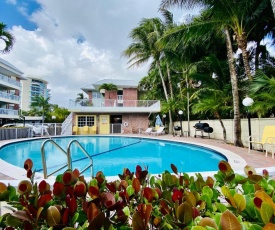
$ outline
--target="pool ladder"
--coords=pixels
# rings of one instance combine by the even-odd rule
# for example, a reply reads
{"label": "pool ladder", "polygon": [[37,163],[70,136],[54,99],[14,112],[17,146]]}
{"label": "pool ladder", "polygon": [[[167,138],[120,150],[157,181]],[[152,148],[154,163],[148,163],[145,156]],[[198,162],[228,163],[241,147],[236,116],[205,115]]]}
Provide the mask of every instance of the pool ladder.
{"label": "pool ladder", "polygon": [[[47,139],[49,140],[44,141],[41,146],[42,161],[43,169],[44,179],[46,179],[50,176],[63,169],[67,167],[68,167],[69,170],[72,170],[71,148],[72,144],[74,144],[79,147],[79,148],[90,160],[90,164],[81,171],[79,172],[82,173],[88,169],[89,168],[91,168],[91,176],[93,176],[93,160],[92,158],[77,140],[74,140],[70,141],[67,147],[67,152],[54,141],[51,139]],[[45,154],[45,146],[47,143],[51,143],[52,144],[59,149],[63,153],[67,156],[67,163],[56,170],[49,174],[47,174],[47,164]]]}

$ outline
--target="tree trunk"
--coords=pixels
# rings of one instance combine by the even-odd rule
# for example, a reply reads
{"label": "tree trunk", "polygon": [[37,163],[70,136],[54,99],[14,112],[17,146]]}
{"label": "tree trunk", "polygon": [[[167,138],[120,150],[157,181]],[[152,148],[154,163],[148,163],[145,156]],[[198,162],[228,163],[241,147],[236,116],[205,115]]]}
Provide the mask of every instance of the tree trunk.
{"label": "tree trunk", "polygon": [[[167,70],[168,82],[170,90],[170,98],[173,99],[174,97],[173,89],[172,84],[170,70],[169,66],[167,66]],[[169,131],[167,132],[172,133],[173,131],[173,124],[172,113],[170,109],[169,110]]]}
{"label": "tree trunk", "polygon": [[[158,60],[156,63],[156,64],[159,71],[159,74],[161,79],[164,92],[167,103],[169,100],[169,95],[168,95],[164,79],[162,74],[160,64]],[[173,129],[173,124],[171,111],[169,109],[169,133],[172,133]]]}
{"label": "tree trunk", "polygon": [[223,133],[223,138],[226,143],[227,141],[226,130],[222,120],[219,113],[217,112],[216,111],[215,115],[218,119],[222,127]]}
{"label": "tree trunk", "polygon": [[243,144],[241,138],[241,126],[240,113],[239,98],[238,87],[237,76],[234,63],[234,58],[231,40],[230,41],[230,36],[229,31],[227,27],[225,27],[226,44],[227,48],[227,53],[229,66],[230,74],[232,89],[233,102],[234,114],[234,145],[236,146],[243,147]]}
{"label": "tree trunk", "polygon": [[246,34],[247,33],[243,32],[240,34],[236,34],[237,42],[239,48],[241,49],[243,60],[245,71],[247,77],[250,81],[252,80],[251,71],[249,63],[249,54],[247,50],[247,43]]}
{"label": "tree trunk", "polygon": [[172,98],[173,100],[174,96],[172,84],[170,70],[169,66],[167,66],[167,72],[169,87],[171,100]]}

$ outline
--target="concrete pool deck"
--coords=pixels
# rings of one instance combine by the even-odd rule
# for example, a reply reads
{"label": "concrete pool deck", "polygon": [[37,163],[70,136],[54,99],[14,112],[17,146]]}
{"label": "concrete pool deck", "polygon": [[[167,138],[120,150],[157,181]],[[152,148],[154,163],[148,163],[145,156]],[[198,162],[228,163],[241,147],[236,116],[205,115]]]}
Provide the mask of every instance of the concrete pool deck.
{"label": "concrete pool deck", "polygon": [[[270,175],[275,175],[275,159],[272,159],[271,155],[268,155],[268,157],[265,157],[265,153],[258,151],[252,150],[249,155],[247,148],[242,148],[234,146],[231,144],[227,144],[222,140],[211,139],[205,138],[184,137],[174,136],[169,134],[165,135],[160,135],[156,136],[152,135],[145,135],[127,135],[127,137],[131,136],[136,137],[148,138],[189,143],[200,145],[211,148],[215,150],[225,154],[234,170],[239,173],[239,171],[242,172],[245,165],[249,165],[255,168],[260,175],[262,170],[262,169],[266,168],[270,173]],[[26,159],[22,159],[22,168],[19,169],[18,167],[12,166],[1,160],[0,161],[0,182],[9,181],[21,179],[26,179],[25,175],[25,171],[23,168],[23,164]],[[8,143],[19,141],[17,140],[11,140],[7,141],[0,141],[0,147]],[[39,173],[37,179],[42,179]]]}

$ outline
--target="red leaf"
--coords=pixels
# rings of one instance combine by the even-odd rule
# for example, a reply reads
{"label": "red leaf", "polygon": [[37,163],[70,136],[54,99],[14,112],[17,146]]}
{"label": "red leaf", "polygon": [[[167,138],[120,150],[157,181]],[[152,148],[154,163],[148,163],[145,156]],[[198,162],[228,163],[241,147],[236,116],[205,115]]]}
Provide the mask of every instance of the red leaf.
{"label": "red leaf", "polygon": [[39,184],[38,188],[39,186],[39,192],[42,193],[46,191],[47,187],[47,182],[44,180],[42,180]]}
{"label": "red leaf", "polygon": [[132,182],[132,185],[135,191],[135,193],[138,193],[140,190],[140,185],[141,187],[140,181],[136,178],[134,178]]}
{"label": "red leaf", "polygon": [[32,169],[33,165],[33,163],[31,159],[27,159],[24,163],[24,168],[25,170]]}
{"label": "red leaf", "polygon": [[87,210],[87,217],[89,222],[91,222],[100,212],[100,211],[96,206],[94,203],[90,203],[90,204]]}
{"label": "red leaf", "polygon": [[145,187],[143,191],[143,192],[144,197],[149,201],[147,202],[151,203],[155,197],[154,198],[154,193],[153,189],[149,188],[150,187]]}
{"label": "red leaf", "polygon": [[49,194],[44,194],[46,195],[42,195],[38,200],[37,205],[38,208],[43,207],[47,204],[45,203],[47,203],[52,200],[52,196]]}
{"label": "red leaf", "polygon": [[67,224],[69,220],[69,210],[70,209],[66,208],[62,216],[62,222],[64,225],[68,225]]}
{"label": "red leaf", "polygon": [[53,186],[53,194],[56,196],[60,196],[63,192],[64,188],[64,184],[60,182],[55,182]]}
{"label": "red leaf", "polygon": [[90,186],[88,190],[88,194],[89,194],[91,198],[96,199],[94,198],[100,197],[100,195],[99,190],[97,186]]}
{"label": "red leaf", "polygon": [[70,200],[69,205],[68,209],[69,207],[69,213],[72,215],[76,212],[77,208],[77,203],[75,198],[73,196]]}
{"label": "red leaf", "polygon": [[109,183],[107,183],[106,186],[110,191],[110,192],[115,193],[116,191],[116,187],[115,183],[111,182]]}

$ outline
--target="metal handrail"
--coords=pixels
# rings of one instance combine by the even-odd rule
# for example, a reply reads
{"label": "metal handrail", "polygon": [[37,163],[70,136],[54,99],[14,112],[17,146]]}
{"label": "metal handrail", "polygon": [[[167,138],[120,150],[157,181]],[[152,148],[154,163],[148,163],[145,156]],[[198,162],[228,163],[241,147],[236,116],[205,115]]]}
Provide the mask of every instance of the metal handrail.
{"label": "metal handrail", "polygon": [[[89,158],[91,163],[81,171],[80,170],[80,174],[87,170],[89,168],[91,168],[91,175],[93,178],[93,160],[92,158],[82,146],[77,140],[72,140],[68,145],[67,149],[67,153],[70,157],[71,155],[71,147],[73,143],[74,145],[74,142],[87,157],[88,158]],[[70,160],[70,168],[72,168],[72,163]]]}
{"label": "metal handrail", "polygon": [[[63,169],[68,166],[68,169],[72,169],[71,165],[72,167],[70,152],[67,152],[62,148],[54,141],[51,139],[49,139],[43,142],[41,147],[42,161],[43,169],[44,179],[46,179],[50,176]],[[48,175],[47,172],[47,168],[45,154],[45,146],[48,142],[52,143],[54,145],[64,153],[67,157],[67,161],[68,163],[62,166],[58,169]]]}

